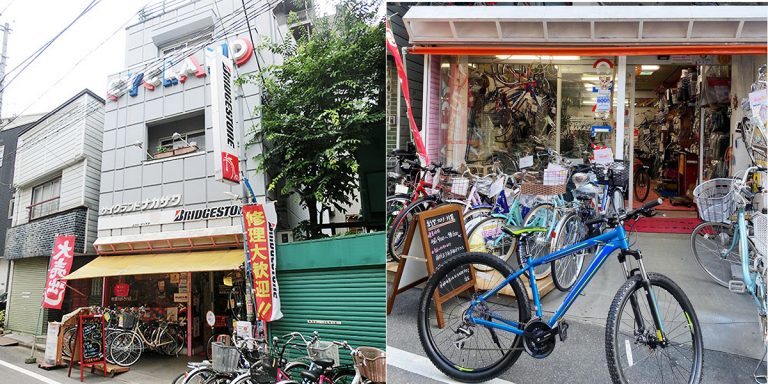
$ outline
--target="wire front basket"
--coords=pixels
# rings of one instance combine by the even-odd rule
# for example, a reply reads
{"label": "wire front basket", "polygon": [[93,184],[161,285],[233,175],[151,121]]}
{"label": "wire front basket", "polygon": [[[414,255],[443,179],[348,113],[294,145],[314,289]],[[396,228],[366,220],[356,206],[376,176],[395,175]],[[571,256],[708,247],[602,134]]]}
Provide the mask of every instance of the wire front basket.
{"label": "wire front basket", "polygon": [[236,346],[227,346],[220,342],[214,342],[212,345],[212,367],[214,371],[224,373],[231,373],[237,371],[240,354]]}
{"label": "wire front basket", "polygon": [[330,359],[334,361],[334,366],[338,366],[340,362],[339,361],[339,346],[329,341],[323,341],[319,340],[309,346],[308,349],[310,359],[314,360],[321,359]]}
{"label": "wire front basket", "polygon": [[354,362],[362,376],[374,383],[386,383],[386,356],[385,352],[379,349],[371,347],[359,347],[353,355]]}
{"label": "wire front basket", "polygon": [[702,220],[716,222],[730,223],[730,218],[737,208],[737,201],[738,197],[731,187],[736,179],[722,178],[717,178],[703,182],[694,189],[693,193],[694,201],[697,205],[698,212]]}

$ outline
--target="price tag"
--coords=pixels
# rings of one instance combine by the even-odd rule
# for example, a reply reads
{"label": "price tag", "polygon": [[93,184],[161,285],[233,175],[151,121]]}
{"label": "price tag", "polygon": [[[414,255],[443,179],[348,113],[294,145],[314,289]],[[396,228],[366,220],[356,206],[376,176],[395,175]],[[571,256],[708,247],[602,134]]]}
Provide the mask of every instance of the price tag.
{"label": "price tag", "polygon": [[519,168],[521,168],[521,169],[533,166],[533,157],[534,156],[531,155],[520,158],[519,163]]}
{"label": "price tag", "polygon": [[603,149],[594,149],[594,155],[595,163],[600,164],[609,164],[614,162],[614,157],[611,148],[605,148]]}
{"label": "price tag", "polygon": [[395,193],[398,194],[408,194],[409,190],[410,189],[406,186],[402,184],[396,184],[395,187]]}

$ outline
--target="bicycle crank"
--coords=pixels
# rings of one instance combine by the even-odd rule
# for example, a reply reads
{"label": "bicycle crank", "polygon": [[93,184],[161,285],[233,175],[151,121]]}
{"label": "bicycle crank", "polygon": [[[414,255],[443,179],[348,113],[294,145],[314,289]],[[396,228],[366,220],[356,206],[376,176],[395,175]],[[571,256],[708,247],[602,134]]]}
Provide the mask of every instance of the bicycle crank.
{"label": "bicycle crank", "polygon": [[556,342],[555,336],[558,332],[552,329],[551,327],[539,318],[533,318],[524,326],[524,338],[523,342],[525,351],[534,358],[542,359],[550,355],[554,349]]}

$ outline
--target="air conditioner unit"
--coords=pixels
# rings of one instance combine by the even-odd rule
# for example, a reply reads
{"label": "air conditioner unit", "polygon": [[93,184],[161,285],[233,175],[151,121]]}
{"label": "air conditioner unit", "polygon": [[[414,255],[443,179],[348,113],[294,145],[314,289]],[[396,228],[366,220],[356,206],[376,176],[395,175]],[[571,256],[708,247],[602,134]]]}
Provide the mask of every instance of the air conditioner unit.
{"label": "air conditioner unit", "polygon": [[290,243],[294,241],[293,236],[293,232],[291,231],[277,231],[276,234],[276,240],[277,244],[281,244]]}

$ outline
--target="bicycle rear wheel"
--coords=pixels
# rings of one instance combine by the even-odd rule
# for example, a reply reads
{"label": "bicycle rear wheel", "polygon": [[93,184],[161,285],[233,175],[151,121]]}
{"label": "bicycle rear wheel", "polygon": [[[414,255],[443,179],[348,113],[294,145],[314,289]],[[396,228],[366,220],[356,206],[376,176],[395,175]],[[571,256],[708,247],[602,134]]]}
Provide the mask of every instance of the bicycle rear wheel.
{"label": "bicycle rear wheel", "polygon": [[[420,341],[428,357],[437,368],[450,377],[466,382],[478,382],[497,377],[515,363],[522,351],[522,336],[467,321],[469,307],[473,300],[482,293],[503,283],[505,277],[513,273],[514,269],[493,255],[478,253],[467,253],[451,257],[437,268],[428,281],[421,295],[417,322]],[[520,329],[530,319],[530,312],[526,292],[521,285],[519,279],[515,279],[497,293],[474,306],[474,316],[493,322],[510,325],[515,323]],[[452,292],[464,285],[464,281],[455,277],[466,269],[474,270],[475,284],[463,292]],[[483,265],[485,272],[481,272],[475,267]],[[445,294],[437,299],[436,292]]]}
{"label": "bicycle rear wheel", "polygon": [[632,276],[618,291],[611,305],[607,321],[606,334],[606,354],[609,370],[613,383],[629,384],[634,383],[699,383],[702,377],[703,351],[701,329],[693,307],[684,293],[672,280],[660,274],[649,273],[648,277],[651,284],[662,327],[666,337],[662,340],[653,320],[644,285],[639,276]]}

